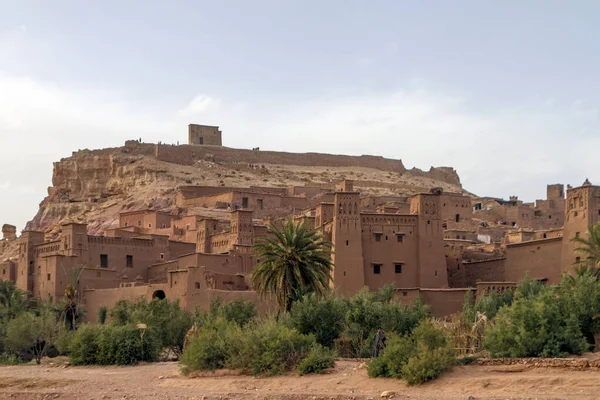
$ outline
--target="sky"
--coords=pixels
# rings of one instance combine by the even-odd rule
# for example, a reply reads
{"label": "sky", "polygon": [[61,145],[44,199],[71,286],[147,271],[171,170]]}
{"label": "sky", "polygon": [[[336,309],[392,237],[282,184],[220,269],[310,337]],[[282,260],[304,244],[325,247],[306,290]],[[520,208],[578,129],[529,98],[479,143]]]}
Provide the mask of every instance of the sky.
{"label": "sky", "polygon": [[432,1],[274,0],[204,1],[104,0],[100,2],[0,0],[0,223],[12,223],[20,229],[34,216],[51,183],[53,163],[77,150],[121,146],[126,140],[142,138],[144,142],[185,143],[188,123],[220,125],[225,146],[271,150],[381,156],[402,159],[406,167],[450,166],[456,169],[466,190],[481,195],[507,198],[513,194],[526,201],[545,198],[546,184],[561,183],[580,186],[586,178],[600,185],[600,170],[596,155],[600,146],[600,1]]}

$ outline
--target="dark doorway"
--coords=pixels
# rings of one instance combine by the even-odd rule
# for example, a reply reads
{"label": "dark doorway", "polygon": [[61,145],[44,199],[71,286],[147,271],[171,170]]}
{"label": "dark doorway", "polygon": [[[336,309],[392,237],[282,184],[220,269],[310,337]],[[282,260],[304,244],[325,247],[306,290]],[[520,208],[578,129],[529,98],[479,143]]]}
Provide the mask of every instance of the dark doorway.
{"label": "dark doorway", "polygon": [[154,292],[152,296],[153,299],[157,299],[162,300],[166,298],[166,296],[163,290],[158,290]]}

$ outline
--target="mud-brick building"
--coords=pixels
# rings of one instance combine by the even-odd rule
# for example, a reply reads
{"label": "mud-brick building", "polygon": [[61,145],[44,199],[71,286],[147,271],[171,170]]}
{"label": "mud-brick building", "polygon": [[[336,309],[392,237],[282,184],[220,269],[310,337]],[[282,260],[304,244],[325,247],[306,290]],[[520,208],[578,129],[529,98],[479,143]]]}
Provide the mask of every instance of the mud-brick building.
{"label": "mud-brick building", "polygon": [[29,291],[32,295],[45,300],[62,297],[67,284],[71,283],[73,268],[84,268],[79,279],[79,289],[116,287],[123,281],[147,280],[148,266],[154,263],[174,259],[186,253],[194,252],[194,243],[187,243],[170,241],[168,237],[154,235],[135,237],[108,237],[87,235],[87,225],[75,223],[62,224],[60,235],[56,240],[44,241],[44,232],[26,231],[22,234],[16,271],[16,283],[20,289]]}

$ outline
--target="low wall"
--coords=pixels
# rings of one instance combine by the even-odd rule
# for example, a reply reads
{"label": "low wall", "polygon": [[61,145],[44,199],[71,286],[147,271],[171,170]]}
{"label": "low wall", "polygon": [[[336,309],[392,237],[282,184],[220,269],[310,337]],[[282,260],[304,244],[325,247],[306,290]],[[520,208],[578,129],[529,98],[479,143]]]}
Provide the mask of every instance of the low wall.
{"label": "low wall", "polygon": [[469,292],[472,289],[466,288],[458,288],[454,289],[420,289],[420,293],[426,303],[430,305],[433,316],[438,317],[444,317],[461,311],[463,307],[465,293]]}
{"label": "low wall", "polygon": [[477,365],[486,366],[513,365],[521,365],[527,368],[557,368],[575,370],[583,370],[587,369],[598,370],[600,369],[600,359],[592,360],[572,358],[481,358],[476,361]]}
{"label": "low wall", "polygon": [[534,279],[547,279],[548,283],[552,284],[556,284],[560,283],[561,269],[562,237],[556,237],[519,243],[509,244],[506,247],[505,276],[503,280],[512,281],[519,281],[525,278],[527,272]]}

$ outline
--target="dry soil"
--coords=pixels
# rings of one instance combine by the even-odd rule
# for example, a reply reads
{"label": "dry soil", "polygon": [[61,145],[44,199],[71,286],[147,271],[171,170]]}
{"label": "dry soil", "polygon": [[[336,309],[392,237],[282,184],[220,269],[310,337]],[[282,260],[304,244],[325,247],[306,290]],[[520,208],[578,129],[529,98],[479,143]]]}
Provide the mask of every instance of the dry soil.
{"label": "dry soil", "polygon": [[370,379],[359,361],[337,361],[335,369],[326,374],[300,377],[296,375],[270,378],[259,378],[239,375],[229,371],[221,371],[217,374],[203,374],[193,377],[185,377],[180,374],[177,363],[158,363],[129,367],[67,367],[47,365],[39,366],[0,366],[0,399],[203,399],[207,400],[226,399],[281,399],[285,400],[308,399],[320,400],[331,399],[354,399],[358,400],[379,399],[382,391],[394,391],[394,399],[470,399],[538,399],[600,399],[600,371],[575,371],[553,368],[525,368],[521,366],[488,367],[475,365],[458,367],[435,381],[416,387],[407,387],[402,381],[391,379]]}

